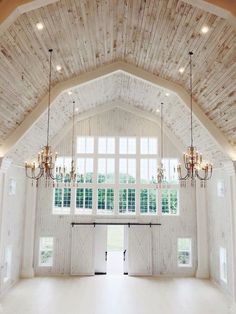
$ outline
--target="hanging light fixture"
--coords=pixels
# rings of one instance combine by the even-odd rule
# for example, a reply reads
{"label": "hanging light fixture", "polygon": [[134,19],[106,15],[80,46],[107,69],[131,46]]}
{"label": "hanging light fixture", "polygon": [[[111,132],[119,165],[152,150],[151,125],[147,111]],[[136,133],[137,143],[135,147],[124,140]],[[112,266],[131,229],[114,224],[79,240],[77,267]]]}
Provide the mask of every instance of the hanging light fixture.
{"label": "hanging light fixture", "polygon": [[177,167],[178,176],[181,186],[186,186],[187,180],[191,180],[191,185],[194,186],[196,178],[200,180],[201,184],[201,187],[205,187],[206,181],[210,179],[212,175],[212,164],[208,163],[204,163],[201,154],[199,154],[193,142],[193,112],[192,108],[193,104],[192,81],[192,58],[193,52],[189,52],[190,63],[190,106],[191,112],[190,131],[190,135],[191,141],[190,145],[187,150],[183,155],[184,165],[185,170],[186,168],[186,175],[182,175],[181,167],[180,163]]}
{"label": "hanging light fixture", "polygon": [[73,101],[73,110],[72,127],[72,133],[71,150],[71,167],[70,171],[67,175],[66,180],[69,184],[70,186],[74,186],[77,184],[76,180],[77,178],[75,166],[75,156],[74,152],[75,144],[74,146],[75,134],[75,101]]}
{"label": "hanging light fixture", "polygon": [[164,143],[163,132],[163,102],[161,102],[161,108],[160,112],[161,116],[161,140],[160,155],[160,159],[159,164],[157,170],[157,187],[160,189],[164,181],[165,176],[164,175],[165,170],[163,164],[163,147]]}
{"label": "hanging light fixture", "polygon": [[57,153],[53,153],[52,150],[51,146],[49,145],[50,123],[50,113],[51,91],[51,79],[52,59],[52,55],[53,49],[49,49],[49,56],[50,54],[49,63],[50,67],[49,70],[49,90],[48,94],[49,96],[48,100],[47,119],[47,131],[46,144],[43,148],[38,154],[38,164],[37,166],[35,161],[31,163],[25,162],[25,168],[26,176],[31,179],[36,181],[36,186],[38,186],[38,181],[41,177],[45,179],[45,186],[50,186],[50,182],[52,181],[54,186],[54,181],[57,177],[54,177],[54,170],[55,164],[57,157]]}

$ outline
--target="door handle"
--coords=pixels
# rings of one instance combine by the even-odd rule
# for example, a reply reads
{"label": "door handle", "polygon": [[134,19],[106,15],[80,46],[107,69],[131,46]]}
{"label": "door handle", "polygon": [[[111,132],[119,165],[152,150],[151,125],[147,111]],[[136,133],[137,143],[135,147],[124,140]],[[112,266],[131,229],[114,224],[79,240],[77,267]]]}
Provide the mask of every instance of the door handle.
{"label": "door handle", "polygon": [[105,261],[107,261],[107,250],[105,253]]}
{"label": "door handle", "polygon": [[123,253],[123,261],[125,261],[126,257],[126,248]]}

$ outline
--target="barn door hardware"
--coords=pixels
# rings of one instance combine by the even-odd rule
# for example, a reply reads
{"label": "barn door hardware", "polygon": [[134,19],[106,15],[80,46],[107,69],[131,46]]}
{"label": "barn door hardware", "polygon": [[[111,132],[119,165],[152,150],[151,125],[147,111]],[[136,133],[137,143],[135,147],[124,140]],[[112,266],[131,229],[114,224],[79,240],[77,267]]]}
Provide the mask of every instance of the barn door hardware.
{"label": "barn door hardware", "polygon": [[77,225],[93,225],[95,227],[97,225],[123,225],[123,226],[125,225],[129,227],[134,225],[135,226],[151,226],[149,227],[155,226],[159,226],[162,224],[160,223],[111,223],[107,222],[109,223],[92,222],[87,222],[89,223],[83,222],[72,222],[71,225],[73,227]]}

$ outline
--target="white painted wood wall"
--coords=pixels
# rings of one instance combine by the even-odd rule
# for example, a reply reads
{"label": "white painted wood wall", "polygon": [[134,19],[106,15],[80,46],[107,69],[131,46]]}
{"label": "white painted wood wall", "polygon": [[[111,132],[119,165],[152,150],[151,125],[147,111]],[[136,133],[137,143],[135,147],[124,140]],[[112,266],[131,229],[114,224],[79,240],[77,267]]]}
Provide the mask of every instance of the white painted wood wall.
{"label": "white painted wood wall", "polygon": [[[129,221],[136,221],[151,222],[160,221],[163,225],[159,227],[152,227],[153,259],[153,274],[194,276],[196,269],[196,224],[195,201],[195,193],[191,189],[180,191],[180,216],[145,217],[141,216],[135,218],[130,216]],[[61,274],[70,274],[71,221],[94,221],[95,217],[91,216],[54,216],[51,214],[53,201],[52,190],[40,186],[38,192],[38,198],[36,220],[35,252],[35,267],[36,275]],[[159,129],[156,124],[145,119],[136,116],[119,109],[115,109],[83,121],[79,122],[76,128],[77,134],[84,135],[116,135],[155,136],[159,136]],[[39,238],[42,236],[53,236],[55,241],[54,254],[54,263],[53,267],[38,267],[38,252]],[[193,268],[177,268],[177,237],[191,237],[193,245]],[[170,140],[166,139],[165,151],[167,157],[179,157],[179,151]],[[57,149],[58,153],[62,155],[70,152],[70,135],[59,144]],[[109,218],[101,216],[97,216],[95,221],[123,221],[128,219],[120,217]]]}
{"label": "white painted wood wall", "polygon": [[[23,242],[24,220],[25,212],[24,214],[25,202],[25,177],[24,170],[20,168],[17,168],[11,165],[8,169],[0,170],[0,295],[2,295],[17,282],[20,276]],[[4,282],[4,271],[5,253],[7,248],[11,248],[12,254],[11,260],[10,279],[6,282]],[[9,195],[9,185],[12,178],[16,181],[16,191],[15,195]]]}

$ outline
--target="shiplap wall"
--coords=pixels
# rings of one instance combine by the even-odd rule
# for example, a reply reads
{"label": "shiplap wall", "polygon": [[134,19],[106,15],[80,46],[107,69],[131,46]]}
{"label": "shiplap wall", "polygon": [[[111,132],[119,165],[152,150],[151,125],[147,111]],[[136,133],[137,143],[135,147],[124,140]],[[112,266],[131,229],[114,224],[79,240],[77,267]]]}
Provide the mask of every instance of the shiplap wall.
{"label": "shiplap wall", "polygon": [[[163,225],[159,227],[152,227],[153,245],[153,273],[167,275],[194,275],[196,267],[196,224],[195,201],[195,193],[190,187],[189,190],[184,190],[180,191],[180,216],[150,217],[135,217],[126,218],[118,217],[108,218],[100,216],[95,219],[110,222],[112,219],[118,221],[160,221]],[[52,190],[46,189],[43,185],[38,188],[38,197],[36,219],[35,254],[35,267],[36,275],[47,275],[52,274],[57,275],[70,273],[71,221],[95,221],[93,216],[88,217],[68,216],[52,216],[52,202],[53,204]],[[136,116],[119,109],[115,109],[80,122],[76,125],[77,134],[90,135],[116,135],[159,136],[160,131],[156,124],[145,119]],[[191,237],[193,242],[193,268],[177,268],[177,237]],[[40,236],[54,236],[54,264],[52,268],[48,267],[38,267],[38,260],[39,240]],[[165,146],[166,156],[173,157],[180,157],[177,149],[170,140],[166,139]],[[60,155],[66,154],[70,152],[70,134],[59,144],[57,149]]]}
{"label": "shiplap wall", "polygon": [[[207,196],[208,218],[208,222],[209,230],[208,228],[209,244],[210,270],[210,274],[211,278],[221,286],[225,290],[232,294],[233,290],[233,268],[232,229],[233,225],[232,224],[232,206],[231,199],[232,201],[230,176],[222,169],[214,170],[213,176],[207,187]],[[227,277],[228,281],[226,285],[220,278],[220,247],[226,248],[227,254]],[[222,195],[219,195],[218,189],[220,188],[219,185],[222,187]]]}
{"label": "shiplap wall", "polygon": [[[1,192],[0,207],[1,205],[0,212],[1,216],[0,217],[0,263],[1,267],[0,278],[0,295],[4,294],[6,291],[18,281],[20,275],[21,259],[23,240],[24,217],[25,197],[25,178],[24,169],[11,166],[5,173],[0,173],[0,186]],[[10,280],[4,283],[4,272],[5,250],[8,247],[10,247],[12,251],[11,266],[10,274],[11,272]],[[14,195],[9,194],[9,185],[11,179],[16,180],[16,191]]]}

